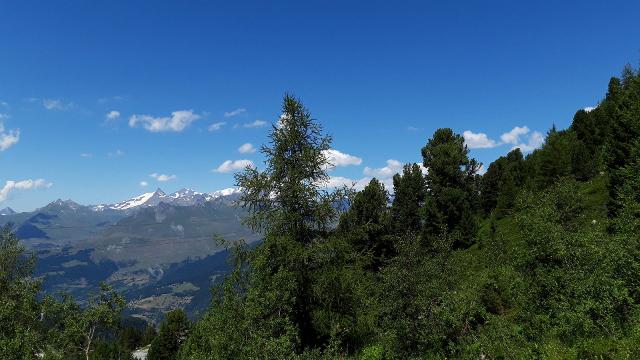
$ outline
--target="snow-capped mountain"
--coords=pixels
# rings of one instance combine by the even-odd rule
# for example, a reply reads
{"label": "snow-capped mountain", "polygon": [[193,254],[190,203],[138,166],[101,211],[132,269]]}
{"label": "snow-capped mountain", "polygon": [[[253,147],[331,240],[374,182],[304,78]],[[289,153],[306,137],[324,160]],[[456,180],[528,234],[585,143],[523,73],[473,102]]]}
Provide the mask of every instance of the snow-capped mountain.
{"label": "snow-capped mountain", "polygon": [[184,188],[172,193],[167,197],[171,199],[170,203],[173,205],[182,206],[189,206],[201,204],[205,202],[213,200],[214,198],[212,195],[204,193],[197,192],[191,189]]}
{"label": "snow-capped mountain", "polygon": [[107,204],[99,205],[92,207],[96,211],[102,211],[106,209],[126,211],[130,211],[142,208],[153,207],[163,203],[178,206],[190,206],[199,205],[220,198],[234,197],[241,192],[236,188],[229,188],[207,193],[198,192],[191,189],[185,188],[179,190],[173,193],[167,195],[164,191],[159,188],[156,191],[142,194],[133,198],[114,204]]}
{"label": "snow-capped mountain", "polygon": [[12,215],[16,213],[14,210],[9,207],[4,207],[6,208],[0,209],[0,216],[3,215]]}
{"label": "snow-capped mountain", "polygon": [[223,189],[215,191],[209,194],[214,198],[225,197],[234,195],[238,195],[243,191],[239,188],[225,188],[227,189]]}
{"label": "snow-capped mountain", "polygon": [[142,207],[156,206],[157,205],[164,200],[168,196],[159,187],[156,191],[143,194],[135,197],[115,204],[109,205],[100,205],[96,207],[96,210],[100,210],[106,208],[117,210],[129,210]]}

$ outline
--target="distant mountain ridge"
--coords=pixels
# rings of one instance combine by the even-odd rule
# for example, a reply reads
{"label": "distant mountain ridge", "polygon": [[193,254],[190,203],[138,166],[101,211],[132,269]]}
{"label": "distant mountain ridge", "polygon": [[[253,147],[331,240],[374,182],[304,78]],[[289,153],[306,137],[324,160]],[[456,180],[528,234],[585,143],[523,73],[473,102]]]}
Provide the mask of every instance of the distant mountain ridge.
{"label": "distant mountain ridge", "polygon": [[14,210],[9,207],[4,207],[6,208],[0,209],[0,216],[3,215],[12,215],[16,213]]}
{"label": "distant mountain ridge", "polygon": [[203,193],[187,188],[183,188],[171,194],[166,194],[162,189],[158,188],[153,192],[145,193],[127,200],[118,203],[97,205],[92,207],[95,211],[102,211],[106,209],[119,210],[124,210],[128,211],[148,207],[153,207],[163,203],[178,206],[192,206],[215,200],[221,197],[231,197],[240,194],[241,190],[237,188],[228,188],[215,191],[211,193]]}
{"label": "distant mountain ridge", "polygon": [[[43,288],[48,295],[62,291],[70,293],[82,300],[102,281],[107,281],[123,292],[132,306],[131,314],[153,320],[177,305],[186,306],[191,315],[206,307],[210,294],[209,289],[216,281],[220,281],[226,267],[226,255],[221,254],[226,248],[213,240],[216,235],[231,241],[243,240],[250,244],[261,238],[241,223],[247,212],[236,204],[242,190],[231,188],[206,193],[184,188],[167,195],[161,188],[114,204],[82,205],[72,200],[58,199],[34,211],[17,213],[9,208],[1,210],[0,225],[12,223],[14,230],[26,247],[38,257],[38,268],[35,275],[45,277]],[[177,276],[176,270],[180,275],[180,282],[171,280]],[[200,289],[189,292],[183,289]]]}

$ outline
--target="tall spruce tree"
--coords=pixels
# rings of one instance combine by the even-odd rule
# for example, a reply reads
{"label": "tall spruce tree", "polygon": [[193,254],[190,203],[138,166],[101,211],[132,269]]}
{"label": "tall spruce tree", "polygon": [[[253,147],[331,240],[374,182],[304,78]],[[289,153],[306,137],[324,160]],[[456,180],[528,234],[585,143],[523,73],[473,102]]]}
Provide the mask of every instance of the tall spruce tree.
{"label": "tall spruce tree", "polygon": [[475,201],[474,197],[477,196],[475,176],[479,168],[479,164],[473,159],[469,159],[468,150],[461,135],[455,133],[450,129],[445,128],[437,130],[422,150],[423,164],[428,170],[426,181],[428,190],[425,205],[425,221],[423,229],[423,238],[427,246],[431,246],[440,236],[451,236],[455,247],[468,247],[473,241],[477,227]]}
{"label": "tall spruce tree", "polygon": [[373,258],[374,264],[379,265],[383,258],[391,255],[393,250],[392,244],[390,240],[387,236],[389,229],[389,212],[387,206],[389,199],[388,194],[383,184],[374,177],[365,188],[356,194],[352,203],[349,209],[341,218],[338,229],[340,235],[347,237],[356,251],[363,253],[370,253]]}
{"label": "tall spruce tree", "polygon": [[394,232],[398,234],[405,233],[418,233],[422,226],[422,215],[421,210],[425,200],[426,194],[426,184],[424,175],[421,168],[418,164],[407,164],[404,165],[402,174],[395,174],[393,178],[394,193],[394,197],[391,209],[392,224]]}
{"label": "tall spruce tree", "polygon": [[501,217],[505,212],[513,207],[518,189],[521,187],[524,180],[523,174],[524,168],[524,159],[522,153],[518,147],[506,155],[499,158],[489,165],[487,172],[483,175],[481,183],[481,199],[482,207],[486,215],[489,215],[494,209],[499,208],[498,217]]}
{"label": "tall spruce tree", "polygon": [[236,176],[237,185],[244,189],[240,202],[250,212],[245,222],[250,228],[263,234],[265,239],[252,255],[251,261],[252,275],[246,304],[250,309],[250,321],[255,329],[256,343],[263,353],[273,357],[280,357],[290,351],[300,351],[314,344],[316,337],[311,318],[310,272],[314,270],[307,257],[315,243],[324,241],[338,215],[336,205],[342,202],[341,192],[330,192],[324,189],[328,179],[326,169],[331,165],[325,154],[330,147],[331,138],[323,134],[321,126],[314,120],[301,102],[292,96],[285,94],[279,126],[273,126],[270,136],[270,143],[260,149],[266,158],[266,168],[263,172],[251,167]]}

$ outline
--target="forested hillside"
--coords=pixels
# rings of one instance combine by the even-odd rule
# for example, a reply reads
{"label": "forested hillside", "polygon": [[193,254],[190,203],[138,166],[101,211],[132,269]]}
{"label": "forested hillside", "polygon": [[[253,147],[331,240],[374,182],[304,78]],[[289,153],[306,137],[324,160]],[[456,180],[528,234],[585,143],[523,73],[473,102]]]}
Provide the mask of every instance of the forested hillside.
{"label": "forested hillside", "polygon": [[[408,165],[393,178],[393,190],[374,179],[362,190],[326,190],[328,161],[323,151],[330,149],[331,139],[298,99],[285,95],[280,124],[272,129],[269,142],[261,149],[267,160],[263,171],[251,167],[236,175],[237,186],[244,189],[240,202],[249,214],[244,224],[264,237],[262,243],[252,249],[239,242],[229,243],[234,269],[222,285],[214,289],[214,300],[204,317],[191,325],[182,312],[170,313],[152,344],[148,359],[395,359],[448,358],[481,359],[609,358],[640,359],[640,86],[640,73],[626,66],[620,78],[611,78],[605,97],[594,110],[578,110],[568,130],[549,129],[544,145],[526,156],[517,148],[488,165],[485,175],[478,174],[481,165],[470,157],[462,136],[447,128],[438,129],[415,154],[421,154],[424,163]],[[5,228],[0,249],[0,358],[34,358],[40,352],[47,358],[117,358],[94,346],[125,348],[116,318],[124,305],[120,297],[105,285],[87,309],[74,306],[69,300],[37,299],[38,283],[31,279],[15,237]]]}

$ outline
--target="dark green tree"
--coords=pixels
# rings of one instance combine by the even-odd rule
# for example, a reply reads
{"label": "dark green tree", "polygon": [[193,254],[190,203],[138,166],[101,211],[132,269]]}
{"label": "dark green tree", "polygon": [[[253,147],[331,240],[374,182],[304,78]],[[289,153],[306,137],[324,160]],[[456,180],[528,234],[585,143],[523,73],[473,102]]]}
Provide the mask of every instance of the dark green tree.
{"label": "dark green tree", "polygon": [[426,183],[422,170],[418,164],[408,164],[404,165],[402,174],[395,174],[393,178],[394,193],[394,197],[391,209],[392,226],[395,233],[403,234],[408,232],[411,233],[418,233],[422,227],[422,215],[421,211],[426,197]]}
{"label": "dark green tree", "polygon": [[505,212],[513,207],[517,193],[522,186],[524,181],[524,159],[519,147],[507,153],[507,156],[502,156],[489,165],[487,172],[482,176],[481,185],[481,203],[485,214],[489,215],[494,209],[498,209],[498,217],[503,216]]}
{"label": "dark green tree", "polygon": [[28,254],[11,229],[11,224],[0,227],[0,359],[33,359],[41,347],[39,336],[39,320],[41,309],[37,297],[39,289],[39,282],[35,281],[31,276],[34,266],[34,257]]}
{"label": "dark green tree", "polygon": [[454,247],[467,247],[472,243],[477,227],[477,219],[475,206],[477,193],[475,176],[479,168],[479,164],[473,159],[469,159],[468,150],[461,135],[455,133],[450,129],[446,128],[437,130],[422,150],[423,164],[428,170],[426,177],[426,183],[428,188],[425,205],[425,221],[423,229],[423,239],[428,247],[432,245],[438,237],[451,235],[454,239]]}
{"label": "dark green tree", "polygon": [[342,215],[338,228],[339,234],[346,237],[350,242],[356,251],[369,254],[372,259],[372,266],[376,267],[380,265],[384,258],[391,256],[393,252],[393,245],[388,236],[389,230],[389,212],[388,208],[389,196],[383,184],[374,177],[365,188],[356,194],[350,207],[347,212]]}
{"label": "dark green tree", "polygon": [[190,324],[185,312],[181,309],[177,309],[169,312],[161,324],[158,334],[151,343],[148,353],[148,360],[172,360],[176,359],[182,343],[186,341],[188,335]]}

